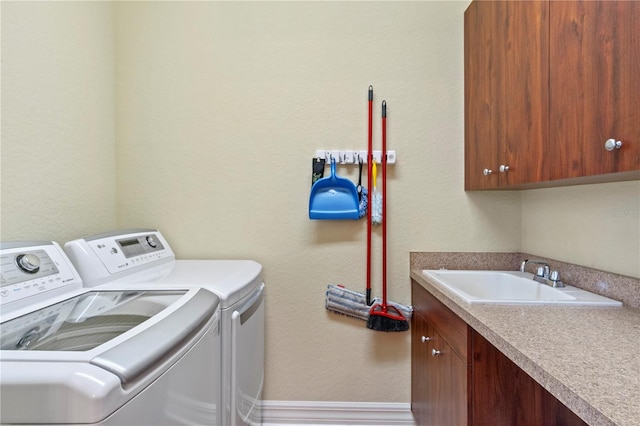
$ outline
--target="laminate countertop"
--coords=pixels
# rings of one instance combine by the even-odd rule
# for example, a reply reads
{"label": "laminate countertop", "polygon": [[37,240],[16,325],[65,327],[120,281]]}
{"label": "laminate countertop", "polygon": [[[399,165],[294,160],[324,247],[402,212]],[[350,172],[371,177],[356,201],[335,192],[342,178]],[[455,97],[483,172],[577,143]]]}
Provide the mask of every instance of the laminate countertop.
{"label": "laminate countertop", "polygon": [[640,425],[640,309],[626,307],[551,306],[469,304],[448,290],[434,286],[420,270],[411,270],[409,276],[448,307],[571,410],[590,425]]}

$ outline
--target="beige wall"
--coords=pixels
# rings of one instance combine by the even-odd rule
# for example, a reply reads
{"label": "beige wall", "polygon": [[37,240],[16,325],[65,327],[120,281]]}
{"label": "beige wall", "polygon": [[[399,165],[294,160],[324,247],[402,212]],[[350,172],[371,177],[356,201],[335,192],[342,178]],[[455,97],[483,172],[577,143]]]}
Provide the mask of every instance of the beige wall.
{"label": "beige wall", "polygon": [[521,196],[522,202],[522,252],[540,254],[551,258],[633,277],[640,277],[640,181],[625,182],[523,191]]}
{"label": "beige wall", "polygon": [[[385,334],[368,331],[362,322],[326,313],[323,294],[328,283],[340,283],[362,292],[365,287],[366,222],[321,222],[308,220],[311,161],[316,149],[367,149],[367,87],[373,83],[375,102],[375,144],[380,148],[380,102],[388,102],[388,145],[397,151],[398,161],[389,174],[389,289],[391,299],[410,304],[408,264],[409,250],[517,250],[520,245],[519,193],[464,194],[463,187],[463,19],[466,2],[371,2],[145,3],[118,3],[116,20],[119,224],[125,226],[157,225],[167,235],[181,257],[251,257],[263,263],[268,290],[265,398],[280,400],[409,401],[409,334]],[[380,295],[380,266],[377,260],[374,293]],[[356,167],[342,167],[338,172],[356,179]],[[379,256],[380,229],[376,229],[376,260]]]}
{"label": "beige wall", "polygon": [[[375,88],[375,142],[380,145],[380,101],[389,103],[388,141],[399,157],[389,174],[389,269],[390,299],[409,304],[408,253],[413,250],[524,251],[631,275],[627,267],[638,244],[637,204],[638,182],[516,192],[463,192],[463,12],[469,2],[117,2],[113,9],[102,3],[36,3],[10,8],[2,1],[2,236],[63,240],[116,227],[156,226],[164,232],[180,258],[253,258],[263,263],[268,289],[266,399],[283,400],[409,401],[409,333],[387,334],[368,331],[363,323],[325,312],[324,295],[327,283],[340,283],[356,290],[364,290],[366,222],[310,222],[307,216],[311,157],[317,148],[366,149],[366,94],[369,83]],[[29,188],[29,199],[20,190],[27,178],[46,183]],[[562,245],[545,244],[546,228],[555,232]],[[375,262],[374,294],[380,294],[380,263]],[[46,151],[46,158],[26,156],[24,148]],[[339,174],[356,179],[356,168],[339,167]],[[588,204],[601,214],[585,214],[580,204]],[[376,228],[375,254],[379,256],[380,230]],[[82,25],[76,32],[61,31],[72,25]],[[607,215],[606,209],[631,213]],[[579,251],[565,240],[584,246]],[[10,66],[15,57],[21,67]],[[53,209],[52,220],[43,215]]]}
{"label": "beige wall", "polygon": [[4,240],[56,240],[60,242],[115,227],[115,120],[113,61],[113,27],[112,4],[100,2],[3,2],[1,3],[2,77],[1,208],[0,237]]}

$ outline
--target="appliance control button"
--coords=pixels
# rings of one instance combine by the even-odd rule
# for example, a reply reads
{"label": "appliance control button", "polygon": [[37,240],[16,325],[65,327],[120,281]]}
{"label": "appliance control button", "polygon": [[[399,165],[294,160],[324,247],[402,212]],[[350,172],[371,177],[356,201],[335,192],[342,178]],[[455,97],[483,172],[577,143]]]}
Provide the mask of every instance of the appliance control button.
{"label": "appliance control button", "polygon": [[157,247],[157,243],[154,237],[150,235],[146,237],[146,240],[150,247],[155,248]]}
{"label": "appliance control button", "polygon": [[27,273],[34,274],[38,272],[40,267],[40,260],[38,256],[34,254],[30,253],[28,254],[21,254],[16,257],[16,263],[19,268],[23,271]]}

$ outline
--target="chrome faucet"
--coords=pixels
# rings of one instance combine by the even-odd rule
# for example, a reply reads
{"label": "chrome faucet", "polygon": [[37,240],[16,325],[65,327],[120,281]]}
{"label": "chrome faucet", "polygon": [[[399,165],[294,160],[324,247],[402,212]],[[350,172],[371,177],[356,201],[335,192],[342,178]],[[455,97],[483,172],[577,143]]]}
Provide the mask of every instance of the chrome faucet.
{"label": "chrome faucet", "polygon": [[520,272],[525,272],[525,268],[527,264],[531,264],[542,265],[543,269],[541,274],[540,272],[540,267],[535,275],[547,278],[549,277],[550,269],[549,265],[546,261],[534,259],[527,259],[523,261],[522,262],[520,266]]}
{"label": "chrome faucet", "polygon": [[520,272],[525,272],[526,264],[533,264],[540,265],[534,275],[533,279],[538,282],[548,285],[555,288],[560,288],[564,287],[564,283],[560,280],[560,276],[558,270],[550,270],[548,262],[542,260],[532,259],[527,259],[521,262],[520,268]]}

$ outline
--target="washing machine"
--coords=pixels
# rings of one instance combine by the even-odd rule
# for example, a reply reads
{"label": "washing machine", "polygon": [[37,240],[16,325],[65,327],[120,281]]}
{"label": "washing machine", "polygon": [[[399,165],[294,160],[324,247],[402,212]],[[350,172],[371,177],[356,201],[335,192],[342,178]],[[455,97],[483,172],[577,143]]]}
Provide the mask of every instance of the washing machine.
{"label": "washing machine", "polygon": [[118,286],[85,288],[79,275],[61,247],[54,242],[1,243],[0,331],[0,423],[4,425],[76,424],[89,425],[220,425],[222,421],[219,406],[221,397],[220,316],[219,297],[203,288],[176,286],[170,289],[150,289]]}
{"label": "washing machine", "polygon": [[264,344],[265,286],[262,279],[262,266],[253,260],[176,260],[174,253],[164,236],[156,229],[135,229],[111,232],[66,242],[64,249],[76,267],[85,285],[105,288],[129,285],[151,289],[171,290],[185,285],[204,288],[216,294],[220,298],[221,318],[222,399],[221,401],[223,426],[261,425],[261,401],[264,378]]}

